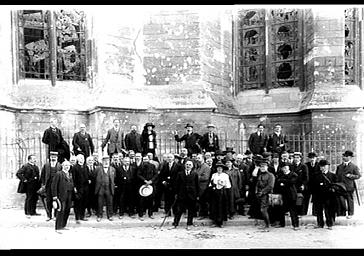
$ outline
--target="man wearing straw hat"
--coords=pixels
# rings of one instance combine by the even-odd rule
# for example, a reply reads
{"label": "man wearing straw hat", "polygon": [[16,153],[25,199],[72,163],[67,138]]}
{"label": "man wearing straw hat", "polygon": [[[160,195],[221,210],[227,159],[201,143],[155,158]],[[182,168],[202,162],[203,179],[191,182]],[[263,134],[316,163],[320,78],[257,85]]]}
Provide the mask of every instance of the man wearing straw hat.
{"label": "man wearing straw hat", "polygon": [[202,136],[201,141],[201,147],[204,151],[205,152],[216,152],[218,149],[219,151],[219,140],[218,136],[214,131],[215,127],[216,126],[212,124],[208,124],[207,127],[209,131]]}

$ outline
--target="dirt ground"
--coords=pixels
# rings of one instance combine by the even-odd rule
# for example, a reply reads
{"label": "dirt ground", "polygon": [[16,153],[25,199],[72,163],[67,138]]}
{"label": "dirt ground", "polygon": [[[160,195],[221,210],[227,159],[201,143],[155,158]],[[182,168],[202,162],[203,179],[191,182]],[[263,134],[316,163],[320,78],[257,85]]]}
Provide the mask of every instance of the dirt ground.
{"label": "dirt ground", "polygon": [[28,219],[24,216],[23,210],[17,209],[0,209],[0,249],[108,249],[213,249],[217,248],[225,249],[270,248],[364,248],[363,236],[364,230],[364,214],[363,206],[356,208],[355,219],[347,220],[343,217],[338,217],[337,223],[332,230],[313,228],[314,223],[306,221],[298,231],[294,231],[289,225],[284,228],[271,228],[269,232],[262,232],[255,226],[243,220],[234,225],[228,224],[221,228],[212,227],[203,222],[196,222],[197,226],[188,231],[186,227],[186,218],[182,217],[180,225],[177,229],[170,229],[172,218],[168,217],[163,228],[159,227],[163,220],[161,213],[156,214],[154,221],[146,219],[143,223],[137,219],[132,219],[125,217],[121,220],[117,218],[111,222],[105,219],[98,223],[93,215],[89,221],[75,224],[74,215],[70,216],[68,226],[69,230],[65,230],[62,234],[56,233],[54,229],[54,221],[46,222],[44,213],[40,216],[34,216]]}

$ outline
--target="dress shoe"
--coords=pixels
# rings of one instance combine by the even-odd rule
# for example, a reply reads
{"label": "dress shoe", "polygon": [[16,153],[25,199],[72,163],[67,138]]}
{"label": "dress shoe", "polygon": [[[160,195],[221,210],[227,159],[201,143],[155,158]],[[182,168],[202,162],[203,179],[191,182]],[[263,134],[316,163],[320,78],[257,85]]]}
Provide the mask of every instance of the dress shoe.
{"label": "dress shoe", "polygon": [[298,227],[293,227],[293,230],[296,231],[300,230],[300,228]]}
{"label": "dress shoe", "polygon": [[186,230],[191,230],[192,229],[191,225],[187,225]]}
{"label": "dress shoe", "polygon": [[323,226],[316,225],[315,224],[314,229],[323,228]]}
{"label": "dress shoe", "polygon": [[46,220],[47,222],[53,219],[51,218],[47,218]]}
{"label": "dress shoe", "polygon": [[119,219],[123,219],[124,216],[120,215],[119,218]]}
{"label": "dress shoe", "polygon": [[81,221],[88,221],[88,219],[84,218],[82,218]]}
{"label": "dress shoe", "polygon": [[111,217],[107,219],[110,221],[113,221],[113,218]]}
{"label": "dress shoe", "polygon": [[134,219],[137,218],[133,215],[129,215],[130,218]]}
{"label": "dress shoe", "polygon": [[154,219],[154,218],[151,214],[149,217],[150,219]]}
{"label": "dress shoe", "polygon": [[80,220],[76,220],[76,224],[81,224]]}
{"label": "dress shoe", "polygon": [[141,221],[144,221],[144,218],[143,217],[139,217],[140,222]]}
{"label": "dress shoe", "polygon": [[202,220],[206,218],[203,216],[200,217],[196,220]]}
{"label": "dress shoe", "polygon": [[100,222],[101,220],[102,219],[98,217],[97,220],[97,222]]}
{"label": "dress shoe", "polygon": [[41,216],[41,214],[39,213],[35,213],[30,215],[34,216]]}
{"label": "dress shoe", "polygon": [[85,216],[88,218],[92,217],[91,216],[91,213],[89,213]]}
{"label": "dress shoe", "polygon": [[170,229],[168,230],[177,229],[177,225],[173,225],[167,229]]}
{"label": "dress shoe", "polygon": [[329,230],[331,230],[334,229],[330,226],[326,228]]}
{"label": "dress shoe", "polygon": [[350,215],[346,216],[346,219],[351,219],[352,217],[353,216]]}

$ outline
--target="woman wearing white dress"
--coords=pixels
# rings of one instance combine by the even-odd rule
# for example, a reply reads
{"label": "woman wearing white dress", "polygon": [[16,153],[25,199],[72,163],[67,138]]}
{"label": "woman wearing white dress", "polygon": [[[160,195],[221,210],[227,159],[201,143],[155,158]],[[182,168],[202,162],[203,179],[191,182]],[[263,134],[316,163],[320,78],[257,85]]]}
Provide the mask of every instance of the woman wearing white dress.
{"label": "woman wearing white dress", "polygon": [[227,221],[228,205],[228,195],[227,190],[231,188],[231,184],[230,182],[229,175],[223,172],[224,168],[226,171],[227,167],[221,161],[215,164],[217,172],[212,175],[209,186],[211,187],[211,198],[210,196],[211,210],[210,217],[213,221],[213,226],[223,227],[223,221]]}

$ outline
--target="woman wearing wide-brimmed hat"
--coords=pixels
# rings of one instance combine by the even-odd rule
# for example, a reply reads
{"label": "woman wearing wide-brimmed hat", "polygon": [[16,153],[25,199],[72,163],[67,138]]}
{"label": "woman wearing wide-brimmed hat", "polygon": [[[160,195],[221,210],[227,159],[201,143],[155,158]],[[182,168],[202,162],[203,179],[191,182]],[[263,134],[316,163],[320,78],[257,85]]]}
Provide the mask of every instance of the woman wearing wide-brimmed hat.
{"label": "woman wearing wide-brimmed hat", "polygon": [[156,133],[154,130],[155,126],[153,123],[149,122],[147,123],[146,123],[143,129],[141,136],[142,147],[143,151],[143,155],[145,155],[150,152],[151,153],[153,153],[153,157],[157,156],[156,155],[155,153],[156,153],[157,144],[156,139],[157,134]]}
{"label": "woman wearing wide-brimmed hat", "polygon": [[228,207],[228,192],[227,190],[231,188],[231,184],[230,180],[229,175],[222,171],[227,170],[227,166],[222,163],[223,162],[219,162],[215,165],[217,172],[212,175],[211,180],[209,185],[211,190],[210,191],[210,217],[213,222],[213,226],[223,227],[223,221],[227,221]]}

